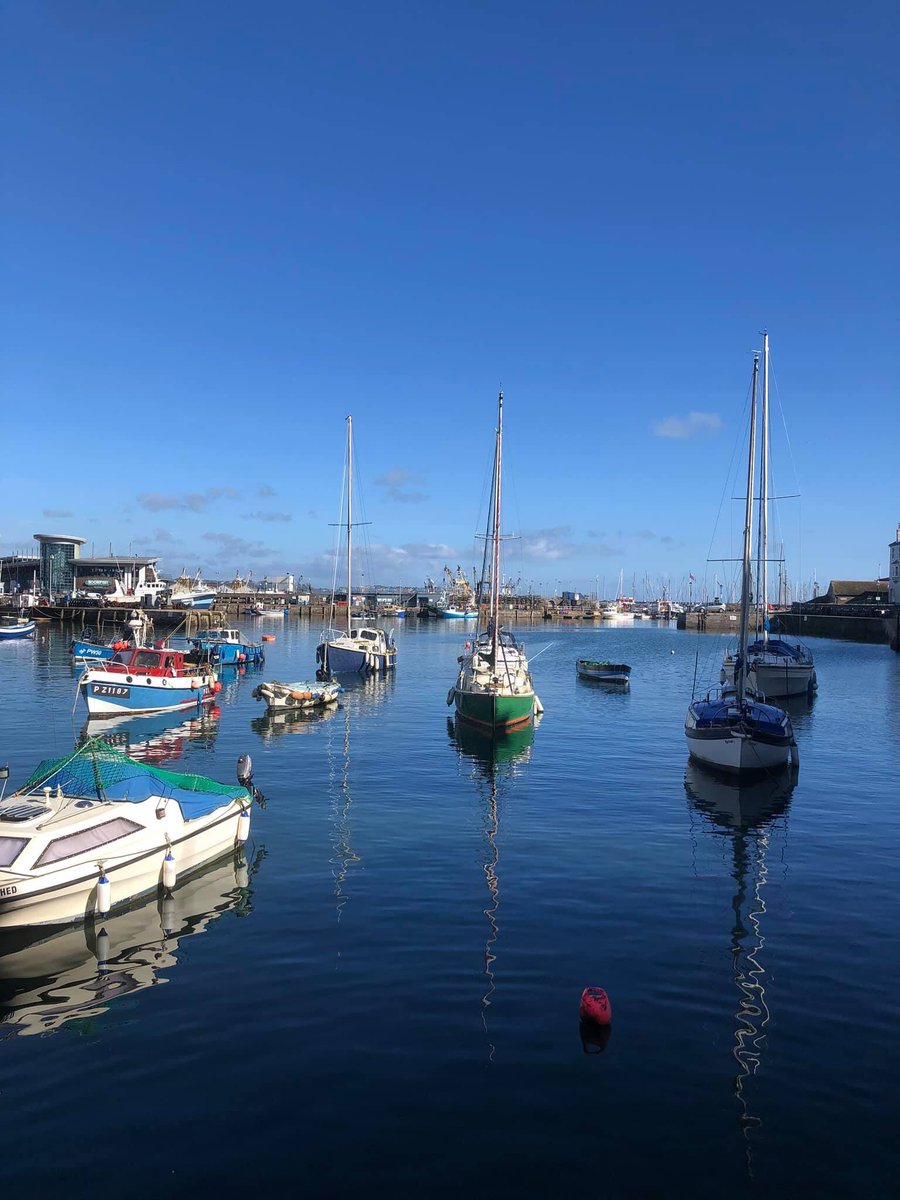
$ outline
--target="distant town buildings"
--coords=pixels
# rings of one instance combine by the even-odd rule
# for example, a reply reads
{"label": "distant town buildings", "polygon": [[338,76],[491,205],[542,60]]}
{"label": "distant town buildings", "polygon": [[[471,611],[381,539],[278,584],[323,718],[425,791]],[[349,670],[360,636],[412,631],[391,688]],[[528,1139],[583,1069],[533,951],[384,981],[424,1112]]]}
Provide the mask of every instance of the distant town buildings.
{"label": "distant town buildings", "polygon": [[890,603],[900,604],[900,525],[898,523],[895,540],[890,545],[890,562],[889,571]]}

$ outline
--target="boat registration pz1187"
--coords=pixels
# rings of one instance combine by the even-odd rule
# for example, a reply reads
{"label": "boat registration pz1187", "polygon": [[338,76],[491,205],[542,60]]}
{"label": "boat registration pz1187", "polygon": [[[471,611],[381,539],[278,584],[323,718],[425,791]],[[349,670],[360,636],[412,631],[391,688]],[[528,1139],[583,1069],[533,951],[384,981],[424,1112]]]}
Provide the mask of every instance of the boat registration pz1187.
{"label": "boat registration pz1187", "polygon": [[130,687],[122,685],[118,685],[102,683],[95,683],[91,685],[92,689],[92,694],[99,696],[104,696],[122,698],[130,698]]}

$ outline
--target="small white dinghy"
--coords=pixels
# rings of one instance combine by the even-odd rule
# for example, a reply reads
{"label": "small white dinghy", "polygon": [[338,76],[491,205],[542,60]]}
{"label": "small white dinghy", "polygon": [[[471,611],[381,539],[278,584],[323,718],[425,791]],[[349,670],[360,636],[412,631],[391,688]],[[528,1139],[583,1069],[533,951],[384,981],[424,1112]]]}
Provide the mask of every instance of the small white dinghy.
{"label": "small white dinghy", "polygon": [[344,688],[336,682],[302,681],[287,683],[276,681],[266,681],[255,688],[251,694],[258,700],[264,699],[269,709],[309,709],[336,704]]}
{"label": "small white dinghy", "polygon": [[0,929],[70,923],[107,915],[110,910],[160,888],[172,890],[178,878],[247,841],[251,806],[257,794],[252,786],[249,756],[238,759],[238,783],[229,786],[198,775],[180,774],[138,762],[98,739],[91,739],[66,758],[42,761],[22,788],[4,800],[0,792]]}

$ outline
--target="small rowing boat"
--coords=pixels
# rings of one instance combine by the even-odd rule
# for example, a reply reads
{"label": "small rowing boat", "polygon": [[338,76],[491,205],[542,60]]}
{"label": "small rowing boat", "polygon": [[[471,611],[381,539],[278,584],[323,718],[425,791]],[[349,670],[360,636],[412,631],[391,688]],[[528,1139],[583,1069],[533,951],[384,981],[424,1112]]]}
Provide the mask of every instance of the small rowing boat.
{"label": "small rowing boat", "polygon": [[264,699],[269,709],[309,709],[328,706],[336,703],[343,690],[342,686],[335,682],[317,682],[301,681],[290,683],[267,681],[257,686],[251,694],[258,700]]}

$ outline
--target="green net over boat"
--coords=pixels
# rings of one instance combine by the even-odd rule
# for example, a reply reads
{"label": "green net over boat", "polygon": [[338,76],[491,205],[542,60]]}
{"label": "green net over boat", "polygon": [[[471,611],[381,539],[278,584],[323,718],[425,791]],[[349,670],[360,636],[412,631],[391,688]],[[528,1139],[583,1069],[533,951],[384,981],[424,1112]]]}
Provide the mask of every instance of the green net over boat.
{"label": "green net over boat", "polygon": [[187,819],[210,812],[230,800],[251,800],[249,789],[238,784],[222,784],[201,775],[174,772],[136,761],[99,738],[87,741],[69,756],[41,761],[18,794],[49,787],[55,791],[59,787],[65,795],[121,802],[140,802],[154,795],[178,800]]}

